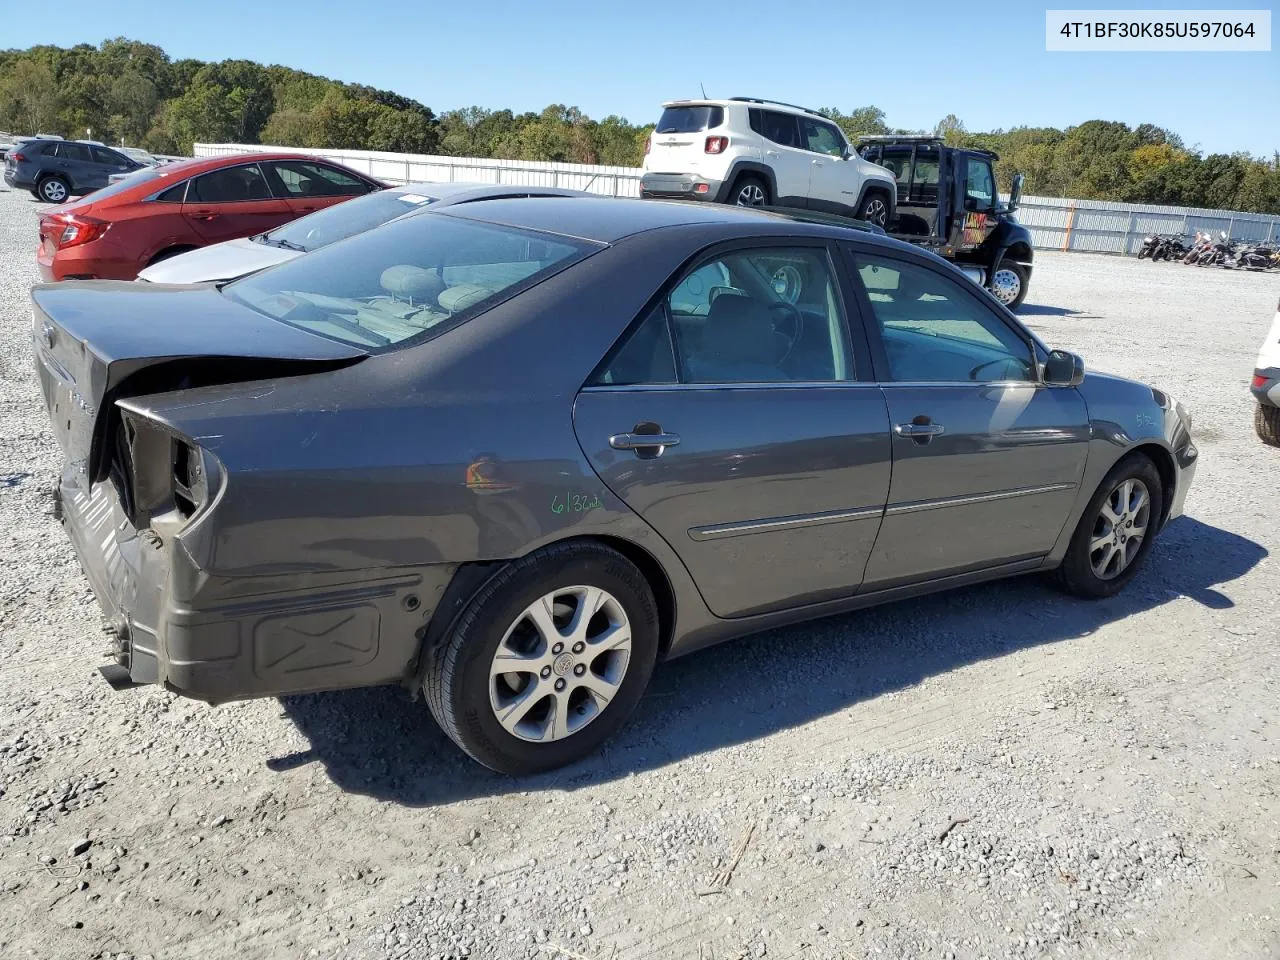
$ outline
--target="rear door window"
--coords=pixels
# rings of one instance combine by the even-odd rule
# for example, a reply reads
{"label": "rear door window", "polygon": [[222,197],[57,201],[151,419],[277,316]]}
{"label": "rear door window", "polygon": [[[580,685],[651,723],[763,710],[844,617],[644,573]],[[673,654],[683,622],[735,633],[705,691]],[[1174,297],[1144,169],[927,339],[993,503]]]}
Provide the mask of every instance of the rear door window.
{"label": "rear door window", "polygon": [[763,112],[764,136],[772,142],[785,146],[796,148],[800,148],[801,143],[798,120],[796,115],[767,110]]}
{"label": "rear door window", "polygon": [[62,159],[84,162],[91,162],[91,154],[88,146],[78,143],[62,142],[57,144],[57,158]]}
{"label": "rear door window", "polygon": [[124,156],[109,149],[95,146],[91,148],[92,157],[94,162],[105,165],[114,166],[133,166],[133,162],[129,160]]}
{"label": "rear door window", "polygon": [[257,164],[251,164],[217,170],[195,178],[190,183],[185,200],[190,203],[228,203],[271,199],[271,194],[267,187],[266,182]]}
{"label": "rear door window", "polygon": [[679,106],[665,108],[655,128],[655,133],[661,134],[672,133],[692,133],[705,131],[722,125],[724,115],[723,108],[718,106]]}

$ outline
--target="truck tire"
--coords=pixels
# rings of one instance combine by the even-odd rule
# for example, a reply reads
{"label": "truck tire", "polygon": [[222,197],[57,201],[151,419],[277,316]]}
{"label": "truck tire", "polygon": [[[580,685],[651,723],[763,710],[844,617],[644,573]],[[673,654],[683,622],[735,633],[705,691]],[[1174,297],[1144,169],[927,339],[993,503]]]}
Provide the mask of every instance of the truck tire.
{"label": "truck tire", "polygon": [[1258,436],[1265,444],[1276,447],[1280,447],[1280,407],[1275,407],[1258,403],[1255,410],[1255,429]]}
{"label": "truck tire", "polygon": [[1008,259],[1002,259],[993,272],[989,284],[989,288],[993,295],[1011,310],[1016,310],[1025,300],[1029,284],[1029,275],[1025,268],[1016,262]]}

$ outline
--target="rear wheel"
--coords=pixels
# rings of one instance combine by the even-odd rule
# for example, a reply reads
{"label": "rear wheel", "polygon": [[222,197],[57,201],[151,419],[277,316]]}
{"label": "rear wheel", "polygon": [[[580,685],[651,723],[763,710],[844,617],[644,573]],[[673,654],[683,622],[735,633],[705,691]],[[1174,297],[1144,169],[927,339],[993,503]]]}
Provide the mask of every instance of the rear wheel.
{"label": "rear wheel", "polygon": [[583,543],[552,546],[508,565],[480,590],[441,647],[429,653],[423,688],[433,715],[450,738],[477,762],[504,774],[525,775],[556,768],[585,757],[620,727],[636,706],[649,680],[658,650],[658,615],[652,592],[640,571],[618,552],[599,544]]}
{"label": "rear wheel", "polygon": [[993,273],[988,287],[995,297],[1013,311],[1021,305],[1027,294],[1029,277],[1025,267],[1015,261],[1002,259]]}
{"label": "rear wheel", "polygon": [[758,177],[751,175],[744,175],[736,181],[731,195],[733,204],[741,206],[756,207],[768,205],[770,199],[768,186]]}
{"label": "rear wheel", "polygon": [[49,203],[60,204],[66,201],[71,193],[66,181],[58,176],[46,176],[37,183],[36,194],[38,198]]}
{"label": "rear wheel", "polygon": [[1135,453],[1121,460],[1103,480],[1080,520],[1058,573],[1058,579],[1068,592],[1084,597],[1100,598],[1115,595],[1134,577],[1149,552],[1163,512],[1163,490],[1159,473],[1154,463],[1145,454]]}
{"label": "rear wheel", "polygon": [[889,215],[889,204],[883,195],[878,192],[872,192],[867,195],[859,209],[858,219],[886,228]]}
{"label": "rear wheel", "polygon": [[1255,410],[1255,429],[1260,439],[1268,445],[1280,447],[1280,408],[1258,403]]}

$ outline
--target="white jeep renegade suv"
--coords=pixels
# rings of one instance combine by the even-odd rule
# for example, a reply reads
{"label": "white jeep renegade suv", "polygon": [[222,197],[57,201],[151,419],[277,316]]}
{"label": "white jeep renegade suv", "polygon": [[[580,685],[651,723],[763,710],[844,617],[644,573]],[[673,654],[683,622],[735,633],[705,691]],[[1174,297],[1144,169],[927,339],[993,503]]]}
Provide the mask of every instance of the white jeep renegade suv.
{"label": "white jeep renegade suv", "polygon": [[775,205],[804,208],[855,217],[885,227],[895,211],[897,188],[892,174],[883,167],[862,159],[849,145],[841,129],[818,113],[804,108],[758,99],[737,97],[724,100],[682,100],[665,102],[662,115],[646,144],[641,185],[641,198],[693,199],[753,206]]}

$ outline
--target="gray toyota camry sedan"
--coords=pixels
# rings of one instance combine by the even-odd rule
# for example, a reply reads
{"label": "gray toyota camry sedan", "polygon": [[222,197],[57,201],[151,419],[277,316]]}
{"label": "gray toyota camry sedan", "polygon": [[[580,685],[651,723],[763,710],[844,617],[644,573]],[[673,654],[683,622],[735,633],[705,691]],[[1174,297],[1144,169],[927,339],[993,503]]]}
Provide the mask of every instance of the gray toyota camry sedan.
{"label": "gray toyota camry sedan", "polygon": [[420,691],[447,734],[481,764],[517,775],[559,766],[592,751],[632,713],[657,661],[752,631],[988,579],[1046,570],[1080,597],[1111,596],[1135,577],[1161,528],[1180,512],[1197,461],[1187,413],[1153,386],[1086,371],[1080,357],[1047,348],[1000,305],[940,258],[871,232],[727,207],[596,199],[485,201],[400,220],[227,285],[201,287],[71,282],[33,289],[34,352],[54,432],[66,455],[58,508],[103,609],[122,682],[152,682],[208,702],[396,682]]}

